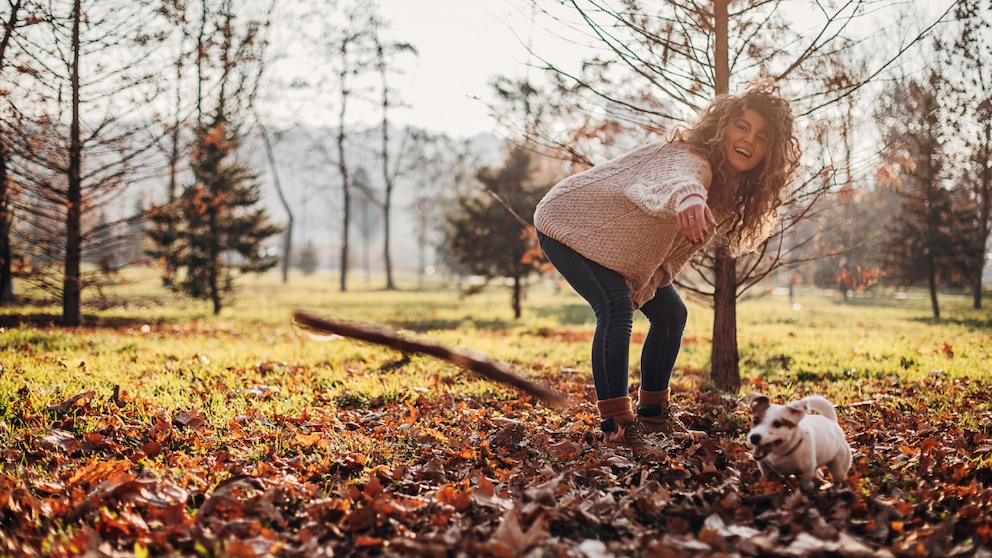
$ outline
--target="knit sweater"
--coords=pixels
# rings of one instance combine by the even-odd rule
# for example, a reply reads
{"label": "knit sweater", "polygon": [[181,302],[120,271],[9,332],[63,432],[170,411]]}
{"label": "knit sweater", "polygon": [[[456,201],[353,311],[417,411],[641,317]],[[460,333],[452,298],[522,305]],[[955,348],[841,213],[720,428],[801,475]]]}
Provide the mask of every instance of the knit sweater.
{"label": "knit sweater", "polygon": [[[537,205],[533,221],[537,229],[593,261],[619,273],[626,279],[636,308],[653,298],[657,289],[670,283],[700,245],[694,245],[681,232],[676,213],[679,204],[693,194],[706,198],[712,179],[712,170],[707,160],[684,144],[659,142],[646,145],[565,179],[552,188]],[[724,216],[714,215],[719,223]],[[706,240],[714,235],[711,229]]]}

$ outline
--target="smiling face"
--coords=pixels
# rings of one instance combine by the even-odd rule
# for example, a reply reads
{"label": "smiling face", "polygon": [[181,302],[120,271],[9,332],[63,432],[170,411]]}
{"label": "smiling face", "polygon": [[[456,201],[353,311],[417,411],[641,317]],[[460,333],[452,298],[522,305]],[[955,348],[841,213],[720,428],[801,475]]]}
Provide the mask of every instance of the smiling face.
{"label": "smiling face", "polygon": [[723,148],[726,159],[725,163],[727,175],[732,178],[737,179],[741,174],[753,169],[759,165],[767,154],[769,147],[768,131],[766,131],[767,121],[762,115],[751,109],[745,109],[741,115],[732,120],[725,133],[723,141]]}

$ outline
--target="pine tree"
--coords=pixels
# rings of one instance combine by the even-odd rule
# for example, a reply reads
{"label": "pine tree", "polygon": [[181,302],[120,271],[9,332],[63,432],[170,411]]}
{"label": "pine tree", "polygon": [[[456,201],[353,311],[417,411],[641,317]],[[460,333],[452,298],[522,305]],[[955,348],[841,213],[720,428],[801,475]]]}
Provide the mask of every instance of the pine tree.
{"label": "pine tree", "polygon": [[482,168],[476,176],[488,193],[484,196],[463,196],[458,199],[458,214],[451,217],[446,237],[448,250],[454,255],[459,265],[471,273],[483,276],[487,281],[496,278],[508,278],[512,280],[512,305],[516,319],[522,315],[521,305],[526,278],[535,268],[530,258],[536,241],[532,227],[521,221],[521,215],[531,216],[533,208],[550,187],[533,186],[530,153],[518,147],[510,153],[501,169]]}
{"label": "pine tree", "polygon": [[248,166],[231,160],[241,139],[221,114],[217,115],[210,124],[198,130],[191,162],[194,180],[174,203],[152,208],[150,215],[153,226],[148,233],[155,246],[148,254],[175,264],[180,274],[172,283],[172,288],[195,298],[212,300],[215,314],[219,313],[223,305],[222,294],[233,290],[233,273],[261,273],[277,265],[277,257],[265,255],[263,243],[269,237],[280,232],[280,227],[270,224],[263,208],[257,206],[260,199],[259,184]]}

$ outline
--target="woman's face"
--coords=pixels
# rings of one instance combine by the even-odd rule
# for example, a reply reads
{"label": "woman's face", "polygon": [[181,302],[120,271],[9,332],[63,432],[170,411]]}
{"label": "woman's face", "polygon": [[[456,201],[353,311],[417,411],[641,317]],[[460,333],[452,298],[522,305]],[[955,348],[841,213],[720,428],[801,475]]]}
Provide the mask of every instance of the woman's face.
{"label": "woman's face", "polygon": [[751,109],[745,109],[741,115],[732,120],[726,131],[723,143],[726,160],[725,164],[727,173],[731,179],[736,180],[741,174],[751,170],[758,166],[767,154],[768,148],[768,132],[765,130],[767,123],[762,115]]}

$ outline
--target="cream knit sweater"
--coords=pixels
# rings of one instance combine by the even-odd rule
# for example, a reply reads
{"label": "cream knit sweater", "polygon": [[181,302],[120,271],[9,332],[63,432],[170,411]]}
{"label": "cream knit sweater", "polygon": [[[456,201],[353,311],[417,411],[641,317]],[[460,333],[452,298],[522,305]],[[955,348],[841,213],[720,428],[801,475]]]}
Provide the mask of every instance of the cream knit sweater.
{"label": "cream knit sweater", "polygon": [[[563,180],[551,189],[535,208],[535,227],[544,234],[568,246],[589,259],[621,274],[627,281],[635,306],[639,307],[652,298],[658,288],[670,283],[700,245],[693,245],[681,232],[676,213],[679,204],[692,194],[706,198],[712,179],[712,170],[707,160],[684,144],[660,142],[646,145]],[[723,216],[714,214],[720,223]]]}

